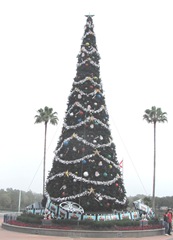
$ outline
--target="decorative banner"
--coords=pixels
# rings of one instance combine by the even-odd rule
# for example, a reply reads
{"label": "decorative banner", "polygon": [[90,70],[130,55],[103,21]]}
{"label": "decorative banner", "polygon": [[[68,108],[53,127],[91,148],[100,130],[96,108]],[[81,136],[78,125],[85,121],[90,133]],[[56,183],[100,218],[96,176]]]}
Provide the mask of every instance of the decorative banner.
{"label": "decorative banner", "polygon": [[[63,202],[58,206],[52,203],[48,197],[47,199],[46,208],[52,213],[60,219],[75,219],[80,221],[81,220],[103,221],[120,220],[126,219],[135,220],[139,218],[140,213],[138,210],[134,211],[122,212],[116,212],[112,214],[86,214],[84,213],[84,209],[78,204],[74,202],[70,202],[70,201]],[[136,201],[136,202],[141,204],[140,200]],[[94,188],[89,190],[93,190],[94,192]],[[144,207],[143,204],[142,207]]]}
{"label": "decorative banner", "polygon": [[131,212],[131,216],[132,220],[137,220],[135,219],[139,218],[139,212],[135,211],[136,212]]}
{"label": "decorative banner", "polygon": [[151,208],[147,205],[145,205],[141,199],[134,201],[133,204],[136,210],[140,211],[141,213],[146,214],[148,218],[156,216],[155,215],[153,211],[152,208]]}
{"label": "decorative banner", "polygon": [[131,215],[130,212],[123,212],[125,213],[120,213],[120,220],[127,219],[131,219]]}
{"label": "decorative banner", "polygon": [[96,215],[89,214],[85,214],[84,216],[83,214],[83,220],[87,220],[96,221]]}
{"label": "decorative banner", "polygon": [[58,215],[58,219],[67,219],[67,215],[68,217],[67,212],[68,211],[62,210],[64,209],[59,208]]}
{"label": "decorative banner", "polygon": [[118,213],[114,214],[109,215],[111,216],[111,219],[109,220],[120,220],[119,215]]}
{"label": "decorative banner", "polygon": [[106,215],[104,214],[100,214],[102,215],[98,215],[97,218],[98,221],[105,221],[106,219]]}
{"label": "decorative banner", "polygon": [[49,209],[51,200],[49,199],[51,198],[47,197],[46,208],[47,209]]}
{"label": "decorative banner", "polygon": [[49,209],[51,213],[52,211],[55,215],[56,216],[58,212],[58,206],[57,206],[51,202],[50,201]]}
{"label": "decorative banner", "polygon": [[81,220],[81,214],[75,213],[69,213],[69,219],[76,220]]}

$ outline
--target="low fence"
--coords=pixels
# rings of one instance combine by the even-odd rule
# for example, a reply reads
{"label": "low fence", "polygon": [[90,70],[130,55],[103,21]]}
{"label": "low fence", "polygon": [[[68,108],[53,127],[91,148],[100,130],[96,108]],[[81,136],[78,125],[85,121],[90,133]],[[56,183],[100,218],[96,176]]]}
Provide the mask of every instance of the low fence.
{"label": "low fence", "polygon": [[9,221],[16,220],[19,215],[20,217],[21,213],[15,212],[17,213],[7,213],[3,214],[3,221],[4,223],[8,223]]}

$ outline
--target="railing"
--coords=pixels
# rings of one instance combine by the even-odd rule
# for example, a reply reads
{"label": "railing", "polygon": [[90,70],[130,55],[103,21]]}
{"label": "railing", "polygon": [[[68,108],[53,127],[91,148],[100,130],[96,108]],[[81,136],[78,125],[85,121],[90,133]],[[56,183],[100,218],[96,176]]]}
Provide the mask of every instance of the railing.
{"label": "railing", "polygon": [[7,213],[3,215],[3,222],[6,223],[13,220],[16,220],[19,215],[20,217],[21,213],[19,212],[15,212],[17,213]]}

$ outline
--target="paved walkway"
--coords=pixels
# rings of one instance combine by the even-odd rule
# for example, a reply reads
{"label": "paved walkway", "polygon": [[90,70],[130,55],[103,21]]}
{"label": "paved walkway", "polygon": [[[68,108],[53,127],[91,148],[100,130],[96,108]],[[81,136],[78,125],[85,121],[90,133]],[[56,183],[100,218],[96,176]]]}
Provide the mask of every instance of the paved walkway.
{"label": "paved walkway", "polygon": [[[139,238],[98,238],[73,238],[67,237],[49,236],[40,235],[28,234],[20,233],[9,231],[2,229],[1,225],[2,221],[2,218],[0,218],[0,239],[3,240],[45,240],[43,239],[48,240],[71,240],[75,239],[86,240],[115,240],[113,239],[120,240],[136,240]],[[173,240],[173,236],[166,236],[162,235],[164,236],[145,237],[139,239],[146,240]]]}

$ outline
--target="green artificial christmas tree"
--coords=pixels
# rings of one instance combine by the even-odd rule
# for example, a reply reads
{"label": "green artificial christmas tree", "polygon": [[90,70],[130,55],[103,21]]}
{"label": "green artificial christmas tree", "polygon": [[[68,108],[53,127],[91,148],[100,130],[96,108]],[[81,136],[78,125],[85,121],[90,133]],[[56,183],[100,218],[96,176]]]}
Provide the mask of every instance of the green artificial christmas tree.
{"label": "green artificial christmas tree", "polygon": [[126,193],[123,182],[122,176],[117,158],[116,149],[112,139],[108,121],[109,117],[106,106],[100,75],[100,68],[99,64],[100,56],[97,49],[96,40],[94,29],[93,20],[91,15],[87,15],[86,23],[80,51],[78,55],[77,71],[69,97],[62,131],[55,152],[52,168],[47,179],[46,189],[46,193],[50,200],[57,205],[66,201],[70,201],[78,203],[87,212],[109,212],[114,209],[121,210],[126,207]]}

